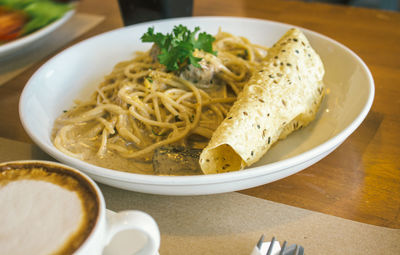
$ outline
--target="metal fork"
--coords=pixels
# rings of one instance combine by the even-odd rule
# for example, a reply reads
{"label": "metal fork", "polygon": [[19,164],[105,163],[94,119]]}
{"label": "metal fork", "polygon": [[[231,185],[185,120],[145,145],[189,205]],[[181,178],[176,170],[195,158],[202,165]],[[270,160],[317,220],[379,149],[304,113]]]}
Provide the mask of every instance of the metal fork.
{"label": "metal fork", "polygon": [[[304,255],[304,249],[302,246],[295,244],[291,245],[287,247],[287,241],[284,241],[280,251],[279,255]],[[271,251],[272,252],[275,240],[275,237],[272,237],[268,251],[267,251],[266,255],[271,255]],[[262,235],[259,240],[257,244],[257,247],[260,249],[264,240],[264,235]]]}
{"label": "metal fork", "polygon": [[294,244],[290,246],[286,248],[286,247],[281,249],[281,251],[279,255],[303,255],[304,253],[304,248],[302,246],[295,244]]}

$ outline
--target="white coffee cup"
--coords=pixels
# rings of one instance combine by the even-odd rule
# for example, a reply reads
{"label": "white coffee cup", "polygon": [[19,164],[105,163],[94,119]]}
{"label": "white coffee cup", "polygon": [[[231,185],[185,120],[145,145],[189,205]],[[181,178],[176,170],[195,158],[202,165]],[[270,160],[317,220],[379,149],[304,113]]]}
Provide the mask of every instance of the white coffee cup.
{"label": "white coffee cup", "polygon": [[62,253],[82,255],[87,254],[102,254],[103,250],[117,233],[127,230],[135,231],[146,237],[147,241],[137,254],[153,255],[158,253],[160,242],[160,234],[157,224],[151,216],[143,212],[131,210],[106,215],[105,201],[101,191],[94,181],[80,171],[62,164],[48,161],[14,161],[10,162],[0,163],[0,216],[0,225],[0,236],[4,236],[8,239],[0,239],[0,254],[18,254],[51,253],[62,251]]}

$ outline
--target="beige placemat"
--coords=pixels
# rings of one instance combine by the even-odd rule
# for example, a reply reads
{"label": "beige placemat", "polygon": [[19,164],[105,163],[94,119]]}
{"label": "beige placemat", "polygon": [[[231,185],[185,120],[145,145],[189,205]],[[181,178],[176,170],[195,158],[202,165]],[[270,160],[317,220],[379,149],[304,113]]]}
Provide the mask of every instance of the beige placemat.
{"label": "beige placemat", "polygon": [[24,71],[35,63],[39,61],[53,53],[58,49],[62,47],[81,35],[98,25],[105,18],[101,16],[81,13],[77,13],[68,21],[57,30],[52,33],[49,37],[42,41],[41,41],[39,45],[35,44],[17,53],[13,56],[8,56],[5,58],[0,58],[0,86],[4,84]]}
{"label": "beige placemat", "polygon": [[[101,189],[105,197],[107,208],[116,211],[131,209],[143,210],[153,216],[159,226],[161,234],[161,242],[160,255],[172,254],[176,255],[183,254],[238,254],[248,255],[257,241],[261,234],[265,234],[267,240],[274,236],[280,241],[287,240],[289,244],[297,243],[304,245],[306,254],[400,254],[400,230],[374,226],[277,203],[248,196],[235,192],[215,195],[178,197],[143,194],[119,189],[100,184]],[[36,146],[0,138],[0,162],[25,159],[52,159]]]}

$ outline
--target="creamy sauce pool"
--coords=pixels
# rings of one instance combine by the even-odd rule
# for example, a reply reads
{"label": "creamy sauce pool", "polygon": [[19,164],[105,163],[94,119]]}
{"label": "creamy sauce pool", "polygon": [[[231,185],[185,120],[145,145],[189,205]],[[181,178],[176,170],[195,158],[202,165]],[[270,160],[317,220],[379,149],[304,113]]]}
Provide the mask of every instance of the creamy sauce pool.
{"label": "creamy sauce pool", "polygon": [[102,167],[125,172],[154,175],[152,164],[152,162],[141,162],[137,160],[124,158],[115,153],[107,152],[104,157],[100,158],[94,152],[88,152],[84,154],[86,155],[85,161],[92,164]]}
{"label": "creamy sauce pool", "polygon": [[[100,167],[111,169],[124,172],[143,174],[151,175],[155,175],[153,167],[153,162],[151,156],[143,160],[131,158],[126,158],[113,151],[109,150],[102,156],[100,158],[97,154],[97,152],[88,147],[84,145],[80,139],[80,133],[78,129],[76,134],[71,134],[71,137],[76,137],[77,139],[69,146],[65,145],[65,148],[72,151],[78,150],[82,156],[84,161]],[[202,149],[208,144],[208,140],[197,136],[192,136],[192,139],[189,139],[186,144],[189,148]],[[163,161],[165,168],[171,167]],[[58,130],[57,125],[53,131]],[[81,129],[86,129],[83,125]],[[174,175],[173,173],[168,175]],[[181,173],[176,175],[182,175]],[[54,133],[53,138],[54,140]]]}

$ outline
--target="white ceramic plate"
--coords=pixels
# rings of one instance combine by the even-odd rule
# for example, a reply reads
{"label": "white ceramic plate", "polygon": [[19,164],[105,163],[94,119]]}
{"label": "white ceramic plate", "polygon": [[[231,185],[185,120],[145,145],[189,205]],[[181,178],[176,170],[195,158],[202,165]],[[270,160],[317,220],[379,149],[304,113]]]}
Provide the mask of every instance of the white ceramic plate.
{"label": "white ceramic plate", "polygon": [[61,18],[38,30],[32,33],[10,42],[0,45],[0,58],[6,58],[11,57],[15,54],[29,48],[33,47],[46,39],[48,35],[49,35],[58,28],[68,21],[73,15],[75,11],[71,10],[66,13]]}
{"label": "white ceramic plate", "polygon": [[82,170],[99,182],[120,188],[147,193],[177,195],[212,194],[240,190],[268,183],[286,177],[306,168],[323,158],[335,149],[358,127],[366,116],[372,104],[374,95],[374,86],[371,74],[364,62],[353,52],[339,43],[318,33],[302,29],[324,62],[326,71],[325,80],[327,92],[316,120],[309,126],[292,134],[285,140],[279,142],[257,163],[250,168],[241,171],[203,176],[154,176],[126,173],[95,166],[65,155],[54,147],[50,138],[53,122],[65,109],[69,109],[73,104],[73,100],[77,98],[83,99],[89,97],[105,74],[109,73],[115,64],[123,60],[130,59],[135,51],[148,49],[152,45],[141,43],[139,39],[149,26],[155,26],[155,31],[168,32],[177,24],[183,24],[191,28],[198,26],[209,33],[215,34],[220,26],[225,31],[246,37],[255,43],[270,46],[282,36],[292,25],[263,20],[227,17],[195,17],[165,20],[140,24],[116,30],[91,38],[76,45],[55,56],[38,70],[28,82],[20,99],[20,116],[23,125],[30,137],[46,152],[62,162]]}

